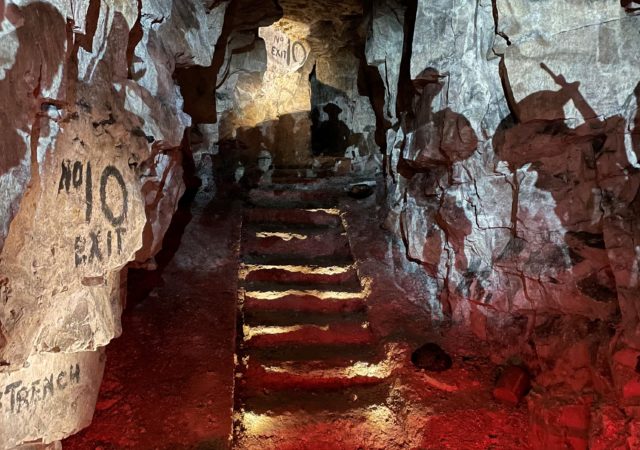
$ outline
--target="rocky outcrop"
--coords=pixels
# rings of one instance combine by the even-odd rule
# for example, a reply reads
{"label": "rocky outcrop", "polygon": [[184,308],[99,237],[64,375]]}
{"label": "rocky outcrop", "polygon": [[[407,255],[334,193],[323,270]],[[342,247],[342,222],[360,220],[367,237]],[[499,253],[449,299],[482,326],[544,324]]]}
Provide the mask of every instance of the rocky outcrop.
{"label": "rocky outcrop", "polygon": [[[421,2],[418,7],[410,65],[416,95],[399,132],[390,131],[388,146],[397,183],[392,186],[398,216],[410,258],[425,263],[442,282],[442,301],[448,304],[455,319],[469,323],[474,313],[500,322],[499,315],[561,312],[603,319],[610,318],[616,311],[621,288],[627,289],[629,274],[622,275],[613,253],[634,248],[631,229],[622,233],[622,209],[630,209],[637,191],[635,151],[631,132],[637,106],[634,95],[633,62],[626,57],[638,44],[627,37],[639,19],[614,4],[599,9],[596,18],[585,5],[585,11],[576,13],[576,6],[559,8],[551,2],[501,2],[459,5],[443,0],[436,5]],[[570,41],[581,51],[567,59],[561,49]],[[627,245],[614,242],[613,234],[627,240]],[[548,17],[543,28],[539,18]]]}
{"label": "rocky outcrop", "polygon": [[232,139],[237,150],[244,155],[244,164],[254,164],[257,156],[257,151],[262,145],[271,151],[277,164],[294,164],[307,158],[310,145],[309,124],[310,96],[309,77],[312,67],[309,46],[304,42],[303,25],[289,22],[286,17],[267,27],[261,27],[259,33],[260,40],[256,42],[251,50],[244,58],[233,58],[231,70],[241,75],[235,79],[231,76],[222,92],[230,92],[233,106],[224,110],[220,125],[222,131],[220,139]]}
{"label": "rocky outcrop", "polygon": [[0,85],[6,97],[17,101],[5,103],[0,155],[0,240],[3,244],[0,266],[0,380],[3,386],[0,448],[11,448],[25,441],[52,442],[87,425],[91,417],[103,370],[102,348],[121,332],[120,319],[122,308],[120,271],[131,261],[148,262],[158,250],[184,188],[180,145],[191,118],[182,112],[182,99],[172,76],[176,66],[211,64],[215,44],[222,28],[226,2],[146,1],[123,3],[89,0],[82,2],[11,2],[2,10],[2,77]]}
{"label": "rocky outcrop", "polygon": [[405,13],[406,7],[399,1],[384,1],[380,0],[372,2],[371,21],[369,36],[365,48],[367,65],[375,66],[384,84],[385,99],[383,113],[386,120],[391,124],[395,124],[397,120],[396,113],[396,107],[400,75],[400,67],[402,60],[405,35]]}
{"label": "rocky outcrop", "polygon": [[[639,188],[637,131],[638,123],[638,90],[637,63],[630,55],[639,53],[638,40],[632,38],[640,20],[633,2],[571,2],[502,0],[473,3],[440,0],[418,3],[411,53],[405,53],[403,64],[409,64],[413,95],[401,113],[401,126],[387,131],[389,214],[386,225],[404,239],[408,258],[421,264],[438,281],[440,298],[432,300],[434,313],[442,311],[483,339],[514,337],[509,351],[531,356],[538,366],[538,384],[546,388],[562,386],[573,393],[603,385],[596,373],[614,370],[614,387],[627,404],[636,404],[638,397],[628,363],[612,362],[612,349],[640,349],[638,307],[636,206]],[[560,330],[550,331],[562,315],[575,347],[557,346]],[[606,329],[617,322],[621,313],[621,332],[611,343]],[[567,380],[566,374],[574,372],[587,376],[581,383]],[[548,436],[534,436],[536,444],[556,442]],[[583,442],[588,442],[588,423],[580,431]],[[554,398],[541,398],[540,404],[553,404]],[[402,64],[396,63],[392,73],[402,73]],[[376,48],[375,27],[370,48]],[[384,19],[393,24],[396,16]]]}
{"label": "rocky outcrop", "polygon": [[[380,167],[381,156],[374,139],[376,118],[369,98],[360,92],[362,61],[356,55],[362,54],[364,39],[359,29],[363,22],[363,5],[359,2],[304,4],[292,1],[282,1],[281,17],[275,17],[270,25],[261,24],[258,41],[253,34],[234,31],[229,42],[217,93],[218,131],[221,152],[230,151],[243,166],[255,164],[256,149],[265,148],[272,152],[276,166],[309,166],[313,157],[328,149],[318,150],[314,138],[318,131],[322,123],[341,127],[346,145],[340,146],[331,156],[349,159],[352,172],[375,170]],[[336,120],[332,121],[325,109],[328,105],[338,111]],[[308,150],[314,148],[314,156]]]}

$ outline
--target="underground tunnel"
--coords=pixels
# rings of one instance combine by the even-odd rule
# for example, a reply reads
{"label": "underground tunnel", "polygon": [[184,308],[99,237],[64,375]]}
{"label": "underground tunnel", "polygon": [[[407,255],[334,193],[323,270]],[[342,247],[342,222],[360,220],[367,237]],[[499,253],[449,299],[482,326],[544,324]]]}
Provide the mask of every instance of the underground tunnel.
{"label": "underground tunnel", "polygon": [[214,449],[339,450],[640,449],[640,2],[631,0],[325,0],[0,0],[0,90],[3,100],[0,146],[0,450],[197,450]]}

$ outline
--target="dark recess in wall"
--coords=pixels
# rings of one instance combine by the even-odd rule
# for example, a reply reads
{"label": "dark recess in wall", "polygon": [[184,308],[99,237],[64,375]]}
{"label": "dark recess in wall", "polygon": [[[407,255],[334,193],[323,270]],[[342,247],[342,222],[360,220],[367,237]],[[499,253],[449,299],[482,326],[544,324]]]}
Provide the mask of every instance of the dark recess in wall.
{"label": "dark recess in wall", "polygon": [[[254,32],[257,40],[258,27],[269,25],[282,17],[283,11],[276,0],[234,0],[228,5],[221,34],[216,44],[212,65],[208,67],[177,68],[174,76],[184,99],[184,111],[192,117],[194,123],[217,123],[217,116],[215,94],[217,86],[221,84],[220,78],[224,76],[220,71],[224,64],[231,33],[250,31]],[[240,53],[251,50],[252,46],[239,49],[235,49],[233,53]]]}

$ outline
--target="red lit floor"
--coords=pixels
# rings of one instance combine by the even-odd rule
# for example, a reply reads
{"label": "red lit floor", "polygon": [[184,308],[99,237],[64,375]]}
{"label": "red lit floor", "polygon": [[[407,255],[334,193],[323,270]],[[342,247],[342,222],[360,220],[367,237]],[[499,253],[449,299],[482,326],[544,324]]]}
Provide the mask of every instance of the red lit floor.
{"label": "red lit floor", "polygon": [[[525,405],[515,408],[496,403],[491,396],[495,371],[486,352],[475,340],[433,326],[424,307],[427,294],[421,279],[400,268],[404,250],[390,242],[380,228],[374,199],[358,200],[344,198],[338,202],[348,230],[350,247],[361,279],[372,280],[366,299],[368,307],[366,319],[389,363],[372,376],[384,372],[384,389],[373,387],[335,389],[327,396],[316,401],[328,415],[321,417],[308,404],[302,405],[299,391],[265,392],[274,402],[260,410],[237,412],[237,448],[334,450],[343,449],[415,449],[506,450],[527,449],[528,426]],[[234,323],[240,231],[240,210],[218,204],[195,212],[182,211],[178,217],[169,249],[160,260],[163,273],[131,274],[132,298],[123,319],[124,335],[109,346],[106,375],[93,424],[86,430],[62,443],[65,449],[141,449],[221,449],[230,447],[234,341]],[[411,351],[428,341],[437,342],[453,356],[453,367],[444,373],[428,374],[414,368],[409,360]],[[361,402],[363,406],[349,409],[348,401]],[[268,376],[254,371],[246,376]],[[322,283],[324,274],[315,275]],[[339,407],[345,410],[330,412]]]}
{"label": "red lit floor", "polygon": [[132,271],[129,277],[129,300],[123,319],[123,335],[108,346],[106,371],[93,423],[89,428],[63,442],[64,450],[161,449],[208,449],[225,448],[231,427],[232,389],[234,345],[233,341],[235,313],[239,216],[228,204],[213,204],[202,211],[179,210],[164,244],[165,249],[158,258],[160,269],[154,272]]}

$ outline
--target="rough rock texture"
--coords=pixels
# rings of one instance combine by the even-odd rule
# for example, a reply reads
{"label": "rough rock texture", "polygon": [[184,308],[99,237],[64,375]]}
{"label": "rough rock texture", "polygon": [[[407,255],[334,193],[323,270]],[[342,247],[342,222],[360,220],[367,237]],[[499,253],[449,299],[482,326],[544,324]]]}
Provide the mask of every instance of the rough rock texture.
{"label": "rough rock texture", "polygon": [[276,166],[297,166],[309,164],[312,155],[308,150],[313,147],[316,157],[323,152],[315,150],[316,145],[312,142],[319,126],[331,120],[324,109],[330,103],[342,109],[337,120],[348,129],[348,143],[331,156],[346,157],[353,161],[350,168],[356,172],[379,169],[381,157],[374,139],[376,118],[369,97],[360,93],[362,48],[364,41],[359,28],[363,22],[363,6],[359,1],[341,2],[317,2],[301,5],[296,2],[284,1],[280,12],[281,18],[274,16],[271,25],[263,23],[259,31],[260,41],[251,33],[234,31],[229,40],[219,85],[216,93],[220,150],[231,150],[242,165],[255,164],[256,150],[263,146],[272,152]]}
{"label": "rough rock texture", "polygon": [[45,353],[34,355],[29,360],[29,366],[17,371],[0,375],[0,385],[4,395],[1,400],[3,413],[0,417],[0,441],[4,448],[12,448],[24,442],[52,442],[67,436],[71,432],[84,428],[91,422],[98,393],[99,384],[94,381],[101,378],[105,362],[104,351],[64,354]]}
{"label": "rough rock texture", "polygon": [[101,348],[121,333],[121,270],[130,261],[148,262],[160,248],[162,239],[183,191],[181,141],[191,118],[182,112],[182,97],[171,76],[178,65],[211,65],[214,48],[222,27],[226,2],[176,0],[171,2],[136,2],[91,1],[9,2],[2,11],[0,87],[8,100],[1,112],[5,129],[0,140],[0,242],[3,246],[0,264],[0,375],[10,383],[17,377],[27,383],[45,378],[77,360],[81,362],[82,383],[76,389],[58,390],[50,397],[41,382],[41,391],[30,390],[28,399],[18,390],[2,400],[4,406],[0,436],[11,433],[11,439],[0,438],[0,448],[10,448],[26,440],[54,441],[88,424],[102,374]]}
{"label": "rough rock texture", "polygon": [[[322,138],[332,127],[325,124],[339,123],[344,125],[345,141],[343,147],[331,150],[337,152],[335,156],[348,157],[351,161],[351,171],[357,173],[375,173],[381,165],[381,155],[375,140],[375,130],[376,116],[370,100],[367,96],[360,94],[358,85],[360,74],[359,68],[360,59],[354,55],[356,49],[348,47],[334,49],[332,54],[318,56],[311,82],[312,97],[311,102],[313,106],[311,114],[313,125],[313,131]],[[322,154],[326,149],[322,145],[314,147],[314,152]],[[337,114],[334,118],[331,108],[336,107]],[[318,138],[313,138],[316,143]]]}
{"label": "rough rock texture", "polygon": [[[626,404],[638,404],[638,372],[631,373],[631,363],[612,362],[611,349],[640,349],[638,303],[637,202],[640,179],[638,168],[638,108],[640,93],[635,55],[640,52],[637,32],[640,21],[634,2],[577,1],[571,2],[505,0],[470,2],[418,1],[411,52],[385,73],[400,74],[400,126],[387,130],[388,216],[385,225],[403,238],[409,259],[420,263],[438,282],[439,300],[431,302],[435,314],[443,311],[484,339],[512,339],[509,350],[531,359],[541,386],[575,392],[592,389],[604,394],[614,389]],[[378,49],[377,42],[385,40],[380,30],[390,30],[399,16],[388,16],[375,22],[367,48]],[[576,409],[575,399],[545,395],[540,404],[558,404]],[[534,428],[533,445],[544,446],[560,442]],[[578,430],[581,441],[588,442],[588,422]],[[381,70],[382,55],[368,60]],[[609,342],[619,319],[621,312],[621,331]],[[541,416],[536,424],[556,419]],[[387,52],[399,46],[394,39]],[[614,383],[605,375],[612,369]],[[404,80],[403,68],[410,67]],[[555,431],[561,436],[563,424]]]}
{"label": "rough rock texture", "polygon": [[[385,146],[389,212],[385,225],[403,241],[409,263],[398,270],[424,269],[431,277],[425,299],[435,317],[450,317],[483,339],[508,342],[507,350],[495,350],[496,360],[514,354],[531,366],[536,392],[529,398],[534,445],[608,446],[616,436],[596,437],[598,428],[624,421],[627,446],[637,446],[640,387],[639,226],[640,84],[637,80],[640,9],[638,1],[575,0],[571,2],[510,0],[383,2],[221,1],[12,0],[0,6],[0,91],[7,100],[0,116],[5,127],[0,140],[0,373],[9,387],[18,378],[32,389],[3,387],[0,438],[9,429],[17,432],[1,444],[6,449],[26,440],[52,441],[84,425],[101,375],[100,349],[120,333],[122,270],[129,262],[151,267],[184,186],[182,172],[190,141],[196,146],[195,163],[204,176],[202,191],[215,193],[213,175],[217,155],[228,164],[252,164],[261,145],[272,151],[277,166],[307,164],[312,154],[348,157],[351,172],[374,172],[380,165],[379,145]],[[86,403],[57,422],[48,419],[80,394],[69,389],[57,398],[32,388],[81,356],[90,364],[81,373]],[[589,394],[616,399],[623,409],[614,412]],[[184,111],[182,92],[198,123],[185,138],[191,119]],[[39,418],[26,417],[37,402]]]}
{"label": "rough rock texture", "polygon": [[400,73],[400,66],[403,54],[403,46],[405,37],[404,24],[405,6],[399,1],[388,1],[378,0],[373,2],[371,24],[371,28],[366,44],[366,60],[369,65],[376,67],[384,84],[385,91],[384,108],[384,117],[392,124],[396,124],[396,106]]}
{"label": "rough rock texture", "polygon": [[[437,4],[419,3],[411,62],[411,75],[416,90],[412,108],[399,131],[388,132],[392,171],[400,175],[393,187],[394,209],[399,215],[410,258],[426,263],[442,281],[443,302],[448,302],[455,319],[466,321],[477,312],[488,317],[503,313],[556,311],[606,319],[617,310],[618,288],[627,288],[620,270],[610,264],[611,252],[623,252],[612,236],[622,209],[630,205],[637,190],[633,163],[626,156],[635,154],[633,148],[624,148],[624,133],[633,128],[628,119],[635,116],[634,81],[630,73],[634,64],[625,57],[637,43],[624,37],[639,20],[616,5],[599,8],[603,26],[590,13],[576,14],[574,9],[559,10],[549,2],[506,2],[459,5],[443,0]],[[568,38],[589,45],[569,61],[560,50]],[[620,80],[609,92],[600,86],[615,73]],[[549,16],[549,29],[541,30],[539,18]],[[603,39],[587,39],[586,33],[596,30]],[[561,42],[551,39],[558,33],[566,34]],[[583,88],[572,82],[586,77]],[[593,70],[591,54],[597,60],[597,70]],[[586,119],[576,120],[578,109]],[[507,37],[511,45],[500,48]],[[554,69],[540,67],[542,61]]]}
{"label": "rough rock texture", "polygon": [[[272,25],[260,29],[261,41],[255,43],[254,50],[243,60],[236,60],[232,68],[234,72],[242,70],[248,72],[236,80],[231,80],[229,88],[233,87],[233,107],[225,111],[220,126],[224,130],[219,137],[236,139],[241,147],[245,146],[249,149],[258,149],[262,143],[273,152],[276,161],[281,164],[287,162],[291,164],[305,157],[310,145],[308,110],[310,110],[310,89],[308,80],[311,69],[309,62],[309,48],[304,42],[300,30],[284,18]],[[255,158],[256,154],[251,154],[251,159]]]}

